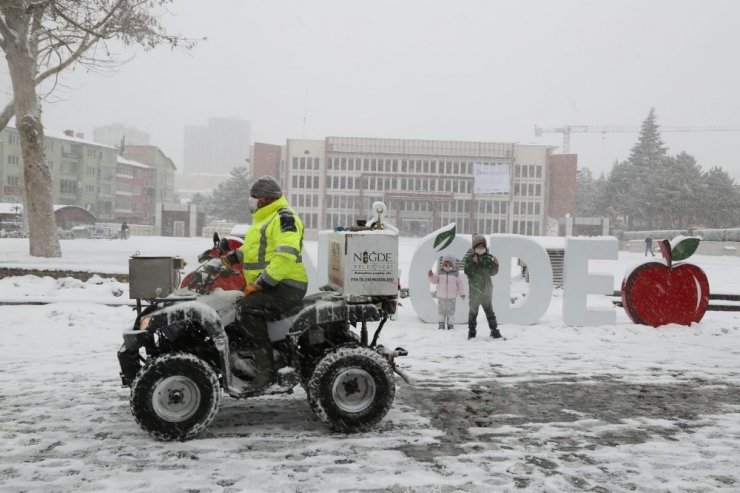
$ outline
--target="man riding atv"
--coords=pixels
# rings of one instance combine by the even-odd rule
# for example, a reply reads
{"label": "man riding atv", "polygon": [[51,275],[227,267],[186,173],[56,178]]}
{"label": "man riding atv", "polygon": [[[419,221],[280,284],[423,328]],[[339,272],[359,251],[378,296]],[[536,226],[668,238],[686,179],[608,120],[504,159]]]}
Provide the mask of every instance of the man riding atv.
{"label": "man riding atv", "polygon": [[[392,350],[378,343],[382,327],[396,313],[398,295],[396,282],[350,285],[340,290],[330,286],[304,298],[308,279],[301,259],[303,224],[289,207],[273,178],[262,177],[252,185],[250,204],[254,220],[240,249],[214,236],[214,247],[198,257],[201,265],[184,279],[180,289],[174,289],[183,265],[179,257],[132,256],[129,260],[130,297],[136,300],[137,317],[131,329],[125,331],[118,355],[122,385],[131,388],[130,405],[135,421],[152,436],[164,440],[186,440],[194,437],[209,425],[219,409],[222,388],[231,398],[244,399],[269,394],[289,393],[300,383],[314,414],[333,431],[348,433],[367,431],[380,422],[389,410],[395,395],[394,371],[408,382],[408,377],[395,365],[395,359],[408,353],[401,347]],[[397,258],[397,235],[369,230],[375,242],[389,249],[388,258]],[[351,240],[345,233],[337,233],[340,244]],[[368,323],[379,322],[371,338],[368,329]],[[243,273],[234,269],[241,258]],[[352,244],[369,239],[355,237]],[[378,268],[396,272],[395,266]],[[358,288],[359,292],[347,293],[348,288]]]}
{"label": "man riding atv", "polygon": [[244,276],[246,281],[245,296],[238,301],[235,328],[241,332],[241,343],[231,351],[230,363],[235,376],[247,381],[254,390],[270,384],[273,380],[273,352],[267,327],[267,321],[277,319],[290,308],[300,304],[307,290],[308,279],[301,255],[303,240],[303,223],[295,211],[290,208],[276,180],[269,176],[263,176],[256,180],[251,187],[248,202],[253,221],[247,233],[242,247],[221,258],[226,265],[242,263]]}

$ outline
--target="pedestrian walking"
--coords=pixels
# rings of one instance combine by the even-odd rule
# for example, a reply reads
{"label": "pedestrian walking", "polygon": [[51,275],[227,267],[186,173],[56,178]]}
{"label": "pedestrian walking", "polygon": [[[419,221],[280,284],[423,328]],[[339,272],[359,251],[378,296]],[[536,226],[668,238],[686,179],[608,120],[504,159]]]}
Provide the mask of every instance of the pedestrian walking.
{"label": "pedestrian walking", "polygon": [[645,256],[647,256],[649,251],[652,256],[656,256],[655,255],[652,248],[653,239],[649,234],[645,239]]}

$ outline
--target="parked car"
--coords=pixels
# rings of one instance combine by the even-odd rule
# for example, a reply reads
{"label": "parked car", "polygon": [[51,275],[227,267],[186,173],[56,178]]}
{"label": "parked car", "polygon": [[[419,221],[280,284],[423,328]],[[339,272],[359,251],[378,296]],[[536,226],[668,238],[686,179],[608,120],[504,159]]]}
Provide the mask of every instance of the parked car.
{"label": "parked car", "polygon": [[80,226],[74,226],[70,231],[74,239],[84,238],[87,239],[110,239],[114,237],[111,227],[102,227],[91,225],[82,225]]}

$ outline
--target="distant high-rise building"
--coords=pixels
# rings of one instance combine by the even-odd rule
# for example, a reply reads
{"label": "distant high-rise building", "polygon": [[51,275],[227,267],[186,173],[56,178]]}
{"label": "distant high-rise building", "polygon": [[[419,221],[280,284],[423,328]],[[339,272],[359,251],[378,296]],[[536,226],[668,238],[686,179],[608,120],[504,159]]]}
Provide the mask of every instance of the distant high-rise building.
{"label": "distant high-rise building", "polygon": [[127,145],[150,145],[150,134],[139,130],[132,126],[129,126],[119,123],[112,124],[94,127],[93,136],[93,141],[106,145],[120,148],[123,139]]}
{"label": "distant high-rise building", "polygon": [[251,125],[249,121],[223,118],[209,118],[207,126],[186,126],[184,133],[184,152],[183,156],[184,172],[188,174],[199,173],[217,173],[227,174],[235,167],[245,167],[250,154],[251,136]]}

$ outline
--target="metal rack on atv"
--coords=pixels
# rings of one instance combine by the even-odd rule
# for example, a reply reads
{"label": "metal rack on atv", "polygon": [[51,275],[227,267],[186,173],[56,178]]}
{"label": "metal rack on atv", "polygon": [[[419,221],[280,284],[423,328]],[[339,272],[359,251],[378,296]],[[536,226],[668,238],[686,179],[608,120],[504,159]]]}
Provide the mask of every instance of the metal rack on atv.
{"label": "metal rack on atv", "polygon": [[[382,328],[397,307],[397,296],[346,296],[334,291],[326,291],[308,296],[285,317],[267,324],[273,346],[276,378],[272,384],[261,388],[252,388],[249,382],[234,375],[228,363],[231,346],[238,334],[233,329],[236,302],[244,294],[237,290],[208,290],[208,286],[199,284],[199,293],[176,288],[183,262],[177,257],[131,257],[129,265],[130,297],[137,300],[137,316],[132,329],[123,334],[124,342],[118,352],[123,387],[131,387],[130,404],[133,416],[142,429],[161,440],[185,440],[194,437],[209,425],[218,411],[222,389],[232,397],[240,399],[270,393],[290,393],[298,383],[305,389],[310,407],[321,421],[334,431],[349,433],[369,430],[383,419],[392,405],[395,393],[394,371],[407,381],[406,375],[395,366],[395,357],[408,354],[402,347],[391,350],[377,344]],[[213,261],[203,258],[204,263],[211,262],[214,267],[208,278],[215,282],[218,277],[218,268]],[[380,322],[370,342],[368,328],[369,322]]]}

